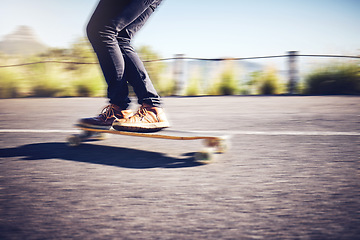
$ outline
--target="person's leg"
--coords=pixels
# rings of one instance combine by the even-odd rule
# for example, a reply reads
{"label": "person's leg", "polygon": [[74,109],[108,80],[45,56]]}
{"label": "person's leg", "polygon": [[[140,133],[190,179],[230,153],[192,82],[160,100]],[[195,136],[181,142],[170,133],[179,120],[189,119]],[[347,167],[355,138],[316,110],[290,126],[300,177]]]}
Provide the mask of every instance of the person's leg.
{"label": "person's leg", "polygon": [[[106,81],[108,85],[108,97],[111,104],[97,117],[81,119],[79,123],[94,127],[109,128],[114,120],[129,117],[130,111],[123,111],[128,108],[130,101],[128,94],[128,88],[127,84],[128,80],[133,85],[141,103],[146,101],[155,106],[160,104],[159,97],[152,85],[145,68],[133,49],[130,45],[130,40],[134,33],[142,27],[154,9],[160,4],[161,0],[101,0],[91,18],[87,27],[87,31],[88,37],[97,55]],[[121,32],[127,32],[130,34],[125,36],[128,43],[124,43]],[[124,29],[131,24],[128,30]]]}
{"label": "person's leg", "polygon": [[138,99],[138,101],[141,106],[136,114],[135,114],[129,118],[114,120],[113,127],[118,130],[133,131],[155,131],[169,127],[169,124],[162,108],[160,98],[156,92],[142,62],[134,50],[130,43],[133,36],[144,24],[155,9],[161,2],[161,0],[155,0],[148,9],[143,12],[140,16],[119,33],[118,38],[119,45],[123,53],[126,67],[125,72],[125,77],[133,87]]}
{"label": "person's leg", "polygon": [[[117,43],[116,38],[111,35],[116,35],[116,32],[111,33],[107,32],[107,26],[112,24],[112,19],[116,17],[123,9],[129,1],[101,0],[95,10],[87,26],[87,32],[88,38],[98,58],[99,62],[101,68],[108,87],[107,95],[109,99],[110,103],[117,105],[125,110],[129,103],[127,82],[122,79],[124,68],[124,62],[121,51]],[[116,95],[117,97],[117,101],[114,100]]]}
{"label": "person's leg", "polygon": [[[125,74],[126,63],[123,55],[126,50],[125,58],[132,68],[138,70],[137,79],[141,78],[147,80],[142,83],[146,87],[152,88],[148,91],[151,98],[157,95],[152,86],[151,82],[147,75],[145,69],[133,50],[130,45],[126,46],[121,42],[119,44],[119,33],[123,31],[128,25],[132,24],[131,31],[136,32],[145,22],[150,14],[149,9],[154,9],[154,6],[157,6],[157,0],[101,0],[90,20],[87,29],[88,37],[96,53],[106,81],[108,85],[108,96],[110,103],[115,104],[124,109],[127,109],[129,103],[127,81],[134,82],[132,78],[136,78],[131,68],[128,73]],[[142,91],[139,84],[133,84],[135,88],[138,88],[137,92],[141,98],[147,98],[147,96],[143,97]]]}
{"label": "person's leg", "polygon": [[160,97],[157,93],[142,62],[132,46],[131,45],[131,40],[137,31],[142,27],[158,5],[160,4],[161,0],[157,0],[147,9],[135,20],[119,33],[117,38],[119,43],[120,48],[123,54],[126,68],[125,69],[124,77],[133,87],[138,99],[138,103],[142,105],[144,103],[152,106],[159,107],[161,106],[161,101]]}

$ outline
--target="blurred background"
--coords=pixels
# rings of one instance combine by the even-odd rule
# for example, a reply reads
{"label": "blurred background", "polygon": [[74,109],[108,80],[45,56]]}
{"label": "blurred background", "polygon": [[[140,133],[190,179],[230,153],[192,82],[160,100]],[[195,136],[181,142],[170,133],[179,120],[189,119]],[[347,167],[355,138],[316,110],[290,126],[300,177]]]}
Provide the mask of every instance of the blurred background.
{"label": "blurred background", "polygon": [[[162,96],[236,95],[310,94],[314,95],[333,94],[360,94],[359,58],[360,27],[360,2],[356,0],[325,0],[309,1],[263,0],[241,1],[236,0],[214,1],[177,1],[165,0],[141,31],[135,37],[133,44],[144,61],[156,88]],[[86,38],[85,29],[88,20],[99,0],[56,1],[36,0],[32,1],[18,0],[2,0],[0,11],[0,98],[27,97],[104,96],[106,87],[95,55]]]}

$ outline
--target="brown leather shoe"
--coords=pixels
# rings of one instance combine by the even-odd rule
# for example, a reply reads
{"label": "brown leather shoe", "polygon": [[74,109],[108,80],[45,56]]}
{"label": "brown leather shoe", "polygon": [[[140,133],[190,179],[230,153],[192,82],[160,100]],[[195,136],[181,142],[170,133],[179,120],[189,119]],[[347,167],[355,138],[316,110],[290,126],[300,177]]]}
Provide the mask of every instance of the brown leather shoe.
{"label": "brown leather shoe", "polygon": [[123,110],[119,107],[117,105],[111,104],[104,108],[99,116],[91,118],[84,118],[79,120],[79,124],[85,126],[94,128],[105,129],[107,130],[110,129],[113,123],[116,119],[122,119],[130,117],[132,115],[132,111],[130,110]]}
{"label": "brown leather shoe", "polygon": [[162,108],[156,107],[151,106],[144,103],[139,109],[136,114],[135,114],[129,118],[117,119],[113,122],[113,128],[120,131],[133,131],[142,132],[157,131],[169,127],[169,123]]}

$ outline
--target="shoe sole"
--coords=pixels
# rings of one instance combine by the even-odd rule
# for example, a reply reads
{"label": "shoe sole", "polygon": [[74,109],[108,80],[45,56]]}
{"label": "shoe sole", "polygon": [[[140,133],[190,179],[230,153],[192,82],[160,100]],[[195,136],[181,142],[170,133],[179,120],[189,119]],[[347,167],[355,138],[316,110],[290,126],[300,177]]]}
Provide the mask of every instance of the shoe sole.
{"label": "shoe sole", "polygon": [[131,124],[122,123],[118,125],[114,123],[112,127],[116,130],[121,131],[142,132],[154,132],[159,131],[165,128],[168,128],[169,126],[170,125],[166,122],[160,122],[158,123],[153,123],[145,124],[141,124],[141,126],[134,126],[134,125],[130,123]]}
{"label": "shoe sole", "polygon": [[82,126],[91,128],[95,129],[106,130],[110,130],[112,126],[106,126],[94,125],[81,122],[77,123]]}

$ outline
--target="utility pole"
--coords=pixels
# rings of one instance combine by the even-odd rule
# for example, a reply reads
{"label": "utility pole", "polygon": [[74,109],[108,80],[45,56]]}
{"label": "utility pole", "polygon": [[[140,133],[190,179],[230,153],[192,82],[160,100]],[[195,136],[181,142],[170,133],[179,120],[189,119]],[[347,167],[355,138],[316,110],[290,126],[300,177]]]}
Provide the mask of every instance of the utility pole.
{"label": "utility pole", "polygon": [[297,69],[298,64],[297,63],[298,51],[289,51],[288,54],[288,72],[289,76],[288,87],[288,93],[290,94],[294,94],[298,80],[298,67]]}
{"label": "utility pole", "polygon": [[175,88],[175,95],[181,95],[183,94],[185,82],[184,77],[184,54],[177,54],[175,55],[174,70]]}

